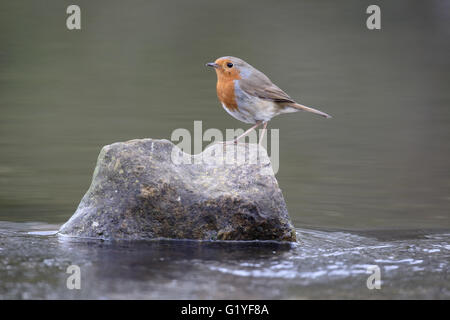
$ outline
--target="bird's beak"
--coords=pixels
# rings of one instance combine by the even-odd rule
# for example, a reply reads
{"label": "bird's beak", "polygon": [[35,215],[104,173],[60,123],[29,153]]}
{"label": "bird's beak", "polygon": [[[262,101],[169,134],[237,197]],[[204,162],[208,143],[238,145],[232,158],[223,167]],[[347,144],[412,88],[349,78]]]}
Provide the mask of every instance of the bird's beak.
{"label": "bird's beak", "polygon": [[212,63],[208,63],[205,65],[211,67],[215,68],[219,68],[219,65],[216,63],[210,62]]}

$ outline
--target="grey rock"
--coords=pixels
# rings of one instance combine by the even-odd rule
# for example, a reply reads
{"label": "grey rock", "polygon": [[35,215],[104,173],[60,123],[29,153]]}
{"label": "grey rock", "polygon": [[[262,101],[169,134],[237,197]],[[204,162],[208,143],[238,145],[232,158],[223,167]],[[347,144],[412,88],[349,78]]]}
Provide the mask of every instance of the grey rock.
{"label": "grey rock", "polygon": [[166,140],[141,139],[105,146],[100,152],[90,188],[82,199],[75,213],[60,229],[60,235],[117,240],[122,239],[135,240],[160,238],[210,240],[261,240],[296,241],[296,233],[290,221],[284,199],[273,172],[266,150],[254,144],[225,145],[217,144],[208,147],[203,153],[192,156],[182,152],[177,146]]}

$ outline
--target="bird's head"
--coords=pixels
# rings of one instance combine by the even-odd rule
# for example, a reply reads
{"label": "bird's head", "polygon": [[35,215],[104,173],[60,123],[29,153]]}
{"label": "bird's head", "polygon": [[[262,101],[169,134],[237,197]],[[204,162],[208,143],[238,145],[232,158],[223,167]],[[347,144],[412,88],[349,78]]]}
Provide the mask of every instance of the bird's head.
{"label": "bird's head", "polygon": [[222,57],[215,60],[215,62],[205,64],[207,66],[215,68],[216,73],[219,80],[236,80],[240,79],[245,78],[251,73],[252,67],[247,63],[241,59],[235,57],[227,56],[226,57]]}

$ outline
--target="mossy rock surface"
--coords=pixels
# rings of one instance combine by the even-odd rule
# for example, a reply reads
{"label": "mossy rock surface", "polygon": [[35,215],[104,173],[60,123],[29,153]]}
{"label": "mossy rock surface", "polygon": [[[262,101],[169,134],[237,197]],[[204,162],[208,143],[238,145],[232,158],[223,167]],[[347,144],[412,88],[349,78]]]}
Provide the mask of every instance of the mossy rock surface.
{"label": "mossy rock surface", "polygon": [[296,241],[295,230],[290,221],[283,196],[273,172],[265,149],[253,144],[224,145],[218,144],[208,147],[203,153],[193,156],[187,155],[168,140],[140,139],[105,146],[100,152],[90,188],[81,201],[74,215],[60,229],[61,235],[117,240],[121,239],[136,240],[161,238],[209,240],[263,240]]}

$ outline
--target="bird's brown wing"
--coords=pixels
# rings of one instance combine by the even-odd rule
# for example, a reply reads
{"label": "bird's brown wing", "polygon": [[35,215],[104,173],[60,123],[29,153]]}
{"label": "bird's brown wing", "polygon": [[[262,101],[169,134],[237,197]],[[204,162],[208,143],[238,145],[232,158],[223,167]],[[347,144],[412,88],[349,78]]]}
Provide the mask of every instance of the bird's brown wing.
{"label": "bird's brown wing", "polygon": [[319,110],[296,103],[293,99],[277,86],[270,81],[270,79],[261,72],[254,70],[250,76],[239,80],[239,84],[241,89],[248,94],[263,99],[272,101],[278,104],[280,108],[286,108],[288,107],[317,114],[326,118],[331,118],[331,116]]}
{"label": "bird's brown wing", "polygon": [[263,99],[281,103],[295,103],[295,101],[290,97],[282,90],[277,86],[271,82],[269,78],[259,71],[255,70],[250,76],[239,80],[239,84],[241,89],[248,94]]}

